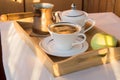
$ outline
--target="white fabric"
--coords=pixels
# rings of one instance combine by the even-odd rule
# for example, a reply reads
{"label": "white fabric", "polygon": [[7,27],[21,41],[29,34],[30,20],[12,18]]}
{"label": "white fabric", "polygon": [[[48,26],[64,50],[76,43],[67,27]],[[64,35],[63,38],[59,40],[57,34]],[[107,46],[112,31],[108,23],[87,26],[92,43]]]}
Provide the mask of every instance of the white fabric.
{"label": "white fabric", "polygon": [[20,26],[15,22],[8,22],[4,23],[0,23],[1,31],[2,44],[3,56],[3,63],[4,67],[7,80],[54,80],[52,79],[53,77],[47,70],[40,61],[35,55],[34,53],[21,37],[19,35],[16,30],[14,26]]}
{"label": "white fabric", "polygon": [[120,18],[111,12],[107,12],[109,13],[99,13],[89,14],[89,17],[95,20],[96,22],[96,26],[100,29],[112,35],[113,35],[118,39],[120,39]]}
{"label": "white fabric", "polygon": [[[2,59],[3,57],[3,63],[7,80],[120,80],[120,61],[115,61],[108,64],[105,64],[100,66],[94,67],[80,71],[72,73],[62,76],[55,78],[51,75],[51,74],[43,65],[40,61],[34,54],[34,53],[28,45],[22,39],[17,32],[14,26],[20,26],[15,22],[4,22],[6,23],[0,22],[0,26],[2,43],[2,48],[3,54]],[[96,22],[96,26],[105,31],[106,31],[111,34],[115,36],[119,39],[120,39],[120,18],[119,18],[112,13],[94,13],[90,14],[89,13],[89,17],[94,19]]]}

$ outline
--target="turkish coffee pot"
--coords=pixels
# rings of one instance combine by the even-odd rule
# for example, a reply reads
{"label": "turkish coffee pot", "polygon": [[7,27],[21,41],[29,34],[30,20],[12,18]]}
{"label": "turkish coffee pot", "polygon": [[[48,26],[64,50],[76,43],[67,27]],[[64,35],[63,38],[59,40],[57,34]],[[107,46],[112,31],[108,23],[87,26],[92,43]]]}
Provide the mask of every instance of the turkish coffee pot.
{"label": "turkish coffee pot", "polygon": [[51,24],[53,24],[53,19],[52,10],[54,6],[53,4],[49,3],[37,3],[33,5],[34,11],[34,16],[33,25],[33,29],[32,29],[34,33],[35,33],[39,34],[44,35],[48,34],[48,26]]}

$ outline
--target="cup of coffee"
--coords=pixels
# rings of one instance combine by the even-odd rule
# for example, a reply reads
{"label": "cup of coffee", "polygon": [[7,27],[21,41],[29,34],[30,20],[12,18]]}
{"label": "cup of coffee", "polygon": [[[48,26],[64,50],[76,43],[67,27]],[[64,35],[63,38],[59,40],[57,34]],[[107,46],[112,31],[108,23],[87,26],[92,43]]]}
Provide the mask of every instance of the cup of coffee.
{"label": "cup of coffee", "polygon": [[[79,25],[67,22],[57,22],[59,23],[55,23],[49,26],[48,29],[49,32],[51,36],[54,41],[55,47],[60,50],[65,50],[63,51],[67,50],[70,50],[74,45],[81,44],[86,40],[86,35],[82,33],[81,32],[82,29],[81,28]],[[79,41],[76,41],[76,39],[80,37],[83,39]]]}

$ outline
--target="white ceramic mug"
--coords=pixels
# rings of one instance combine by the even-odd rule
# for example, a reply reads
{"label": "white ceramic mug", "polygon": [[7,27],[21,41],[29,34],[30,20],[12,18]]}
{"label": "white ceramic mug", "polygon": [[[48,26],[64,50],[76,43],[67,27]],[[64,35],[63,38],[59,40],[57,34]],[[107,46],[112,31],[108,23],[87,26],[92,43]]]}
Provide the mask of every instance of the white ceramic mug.
{"label": "white ceramic mug", "polygon": [[[76,24],[65,22],[57,22],[59,23],[55,23],[51,25],[48,27],[48,31],[50,32],[51,36],[54,41],[54,43],[57,49],[62,50],[66,51],[64,50],[70,50],[74,45],[81,44],[86,40],[86,35],[83,33],[81,33],[81,29],[82,30],[80,26]],[[76,42],[76,40],[78,37],[82,37],[83,39],[79,41]]]}

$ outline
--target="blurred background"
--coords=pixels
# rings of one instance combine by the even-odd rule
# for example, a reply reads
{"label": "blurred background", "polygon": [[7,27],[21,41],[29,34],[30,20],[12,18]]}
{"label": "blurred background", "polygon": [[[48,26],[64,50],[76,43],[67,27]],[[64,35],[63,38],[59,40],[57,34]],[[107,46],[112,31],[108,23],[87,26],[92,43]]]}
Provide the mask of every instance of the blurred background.
{"label": "blurred background", "polygon": [[53,3],[55,6],[53,10],[54,11],[61,11],[66,10],[72,8],[70,7],[72,3],[75,3],[77,7],[77,9],[82,10],[83,10],[89,13],[104,12],[113,12],[119,16],[120,16],[120,0],[1,0],[0,3],[0,14],[9,13],[24,12],[29,12],[33,11],[33,9],[32,5],[35,3],[47,2],[48,3]]}

